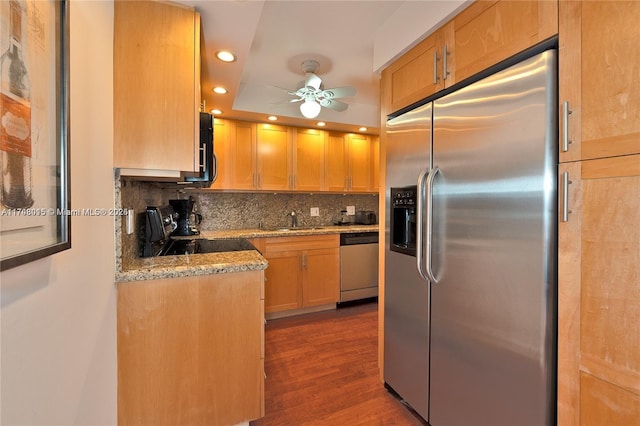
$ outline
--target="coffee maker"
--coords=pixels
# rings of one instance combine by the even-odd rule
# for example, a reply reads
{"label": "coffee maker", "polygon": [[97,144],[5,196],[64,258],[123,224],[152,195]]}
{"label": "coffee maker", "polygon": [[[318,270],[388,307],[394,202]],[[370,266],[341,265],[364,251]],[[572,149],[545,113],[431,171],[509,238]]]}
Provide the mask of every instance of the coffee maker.
{"label": "coffee maker", "polygon": [[170,234],[173,236],[185,236],[196,235],[200,233],[198,227],[202,220],[202,215],[194,212],[195,200],[191,195],[188,199],[179,199],[169,200],[169,204],[173,207],[177,217],[176,221],[177,225],[176,229]]}

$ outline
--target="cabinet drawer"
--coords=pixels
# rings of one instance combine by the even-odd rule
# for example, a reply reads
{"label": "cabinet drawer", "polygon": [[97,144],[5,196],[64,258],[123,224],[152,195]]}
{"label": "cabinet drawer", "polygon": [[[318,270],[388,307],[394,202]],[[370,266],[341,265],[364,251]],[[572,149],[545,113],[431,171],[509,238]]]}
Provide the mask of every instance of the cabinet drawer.
{"label": "cabinet drawer", "polygon": [[285,237],[280,237],[266,238],[264,241],[264,252],[267,256],[272,253],[291,251],[310,250],[314,249],[333,248],[339,247],[339,234],[331,234],[329,235],[297,236]]}

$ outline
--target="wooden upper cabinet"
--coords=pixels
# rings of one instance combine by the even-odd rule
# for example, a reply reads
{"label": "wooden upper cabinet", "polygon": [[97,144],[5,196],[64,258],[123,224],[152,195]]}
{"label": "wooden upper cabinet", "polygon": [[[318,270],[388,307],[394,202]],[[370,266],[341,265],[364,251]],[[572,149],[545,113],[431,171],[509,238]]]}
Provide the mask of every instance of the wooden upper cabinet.
{"label": "wooden upper cabinet", "polygon": [[393,112],[405,107],[437,92],[444,88],[443,69],[443,46],[444,40],[443,31],[437,31],[414,47],[382,72],[383,79],[389,81],[390,89],[389,110]]}
{"label": "wooden upper cabinet", "polygon": [[[214,122],[214,148],[218,161],[218,177],[209,189],[227,190],[286,191],[311,192],[376,192],[378,157],[374,156],[374,146],[369,135],[352,134],[257,123],[216,118]],[[379,144],[375,144],[375,152],[379,149]]]}
{"label": "wooden upper cabinet", "polygon": [[380,140],[379,136],[373,136],[371,143],[371,189],[376,192],[379,191],[380,185]]}
{"label": "wooden upper cabinet", "polygon": [[557,2],[544,0],[520,1],[504,1],[477,1],[461,12],[453,20],[453,37],[455,41],[451,54],[455,61],[455,81],[461,81],[481,71],[558,33],[558,15]]}
{"label": "wooden upper cabinet", "polygon": [[200,84],[200,15],[191,7],[152,1],[115,1],[114,6],[114,168],[193,172],[198,170],[198,163]]}
{"label": "wooden upper cabinet", "polygon": [[[230,187],[224,189],[237,189],[246,190],[255,189],[257,184],[256,158],[257,152],[256,146],[257,142],[256,127],[255,123],[230,121],[230,147],[231,157],[228,166],[231,170],[232,179]],[[221,163],[220,167],[225,166]]]}
{"label": "wooden upper cabinet", "polygon": [[212,189],[222,189],[231,186],[231,169],[229,165],[231,161],[230,154],[230,149],[229,136],[231,124],[228,120],[216,118],[214,120],[214,152],[216,156],[217,175],[216,179],[211,186]]}
{"label": "wooden upper cabinet", "polygon": [[559,5],[560,19],[560,56],[559,61],[560,71],[559,96],[561,116],[560,121],[560,162],[617,156],[640,153],[640,72],[640,50],[638,46],[638,23],[640,19],[640,2],[634,1],[601,2],[595,1],[581,2],[561,1]]}
{"label": "wooden upper cabinet", "polygon": [[325,157],[325,148],[326,132],[321,130],[307,129],[298,128],[294,130],[293,174],[292,175],[291,188],[300,191],[320,191],[324,189]]}
{"label": "wooden upper cabinet", "polygon": [[291,158],[290,160],[291,133],[288,127],[269,124],[257,124],[257,188],[264,190],[286,190],[290,189],[290,176]]}
{"label": "wooden upper cabinet", "polygon": [[355,192],[372,192],[372,177],[371,141],[368,135],[338,133],[329,133],[327,140],[327,153],[326,186],[328,191]]}
{"label": "wooden upper cabinet", "polygon": [[327,138],[327,145],[326,150],[327,154],[326,165],[326,187],[328,191],[343,191],[347,186],[347,166],[348,168],[346,157],[346,135],[342,133],[337,133],[329,132]]}
{"label": "wooden upper cabinet", "polygon": [[372,164],[371,153],[371,141],[369,135],[355,134],[347,134],[347,153],[346,155],[348,163],[348,190],[355,192],[364,192],[371,191],[372,177],[371,168]]}

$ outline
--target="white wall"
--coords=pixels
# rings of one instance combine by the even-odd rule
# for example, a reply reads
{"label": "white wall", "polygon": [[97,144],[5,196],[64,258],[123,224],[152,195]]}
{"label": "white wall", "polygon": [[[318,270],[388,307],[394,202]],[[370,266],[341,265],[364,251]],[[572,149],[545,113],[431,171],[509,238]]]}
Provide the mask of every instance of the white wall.
{"label": "white wall", "polygon": [[[1,425],[85,425],[94,424],[113,425],[117,423],[116,314],[116,293],[114,285],[114,226],[112,217],[72,217],[72,248],[64,252],[0,273],[0,373],[1,377],[0,420]],[[113,2],[72,0],[70,4],[71,52],[70,74],[71,84],[71,151],[71,209],[113,207],[114,191],[112,167],[112,94]]]}

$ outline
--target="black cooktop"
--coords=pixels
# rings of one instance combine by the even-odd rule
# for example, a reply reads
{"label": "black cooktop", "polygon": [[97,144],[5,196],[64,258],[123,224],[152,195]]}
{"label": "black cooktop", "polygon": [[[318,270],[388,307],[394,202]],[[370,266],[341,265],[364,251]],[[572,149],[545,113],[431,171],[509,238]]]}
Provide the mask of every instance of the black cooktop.
{"label": "black cooktop", "polygon": [[159,256],[190,254],[223,252],[251,250],[257,250],[247,239],[218,239],[214,240],[198,239],[182,239],[176,240],[170,239],[160,252]]}

